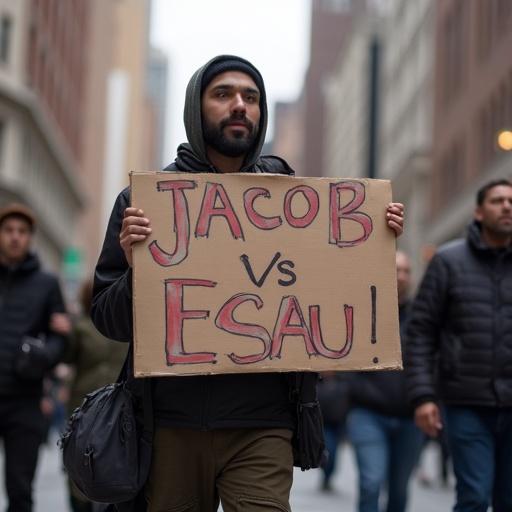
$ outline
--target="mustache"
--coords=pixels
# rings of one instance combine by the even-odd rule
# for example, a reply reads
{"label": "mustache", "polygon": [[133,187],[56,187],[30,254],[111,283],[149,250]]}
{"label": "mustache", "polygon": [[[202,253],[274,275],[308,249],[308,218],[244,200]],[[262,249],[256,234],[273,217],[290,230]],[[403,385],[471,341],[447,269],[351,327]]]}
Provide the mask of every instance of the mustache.
{"label": "mustache", "polygon": [[254,124],[250,120],[245,117],[245,114],[241,115],[233,114],[229,118],[225,119],[220,122],[220,128],[223,129],[230,124],[235,122],[238,124],[243,124],[250,132],[254,132]]}

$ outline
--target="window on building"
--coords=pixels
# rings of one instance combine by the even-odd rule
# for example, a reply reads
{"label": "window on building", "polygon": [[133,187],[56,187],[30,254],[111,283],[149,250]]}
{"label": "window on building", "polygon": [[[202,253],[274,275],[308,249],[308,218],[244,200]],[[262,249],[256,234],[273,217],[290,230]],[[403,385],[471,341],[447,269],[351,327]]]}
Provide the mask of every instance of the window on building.
{"label": "window on building", "polygon": [[0,19],[0,62],[4,64],[8,64],[10,48],[12,33],[12,24],[11,19],[8,15],[3,15]]}

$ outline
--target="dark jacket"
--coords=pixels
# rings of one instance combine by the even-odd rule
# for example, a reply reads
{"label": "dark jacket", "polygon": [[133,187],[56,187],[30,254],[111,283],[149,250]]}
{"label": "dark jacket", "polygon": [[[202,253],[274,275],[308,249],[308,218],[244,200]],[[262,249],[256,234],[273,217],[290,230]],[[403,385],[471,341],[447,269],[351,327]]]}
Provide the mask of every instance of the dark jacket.
{"label": "dark jacket", "polygon": [[53,313],[65,311],[61,292],[56,277],[41,270],[39,261],[36,255],[30,253],[23,262],[15,267],[6,267],[0,263],[0,398],[28,396],[37,397],[41,395],[42,389],[42,379],[28,380],[18,377],[14,370],[15,358],[19,351],[24,336],[45,338],[48,364],[48,370],[58,362],[64,348],[64,338],[50,331],[49,326],[50,318]]}
{"label": "dark jacket", "polygon": [[[404,371],[373,371],[371,372],[359,372],[351,375],[350,384],[350,398],[351,406],[367,408],[384,415],[403,417],[412,416],[412,408],[407,400],[406,385],[406,379]],[[410,303],[408,302],[400,305],[399,310],[401,342],[402,344],[402,353],[404,352],[405,338],[405,331],[410,310]]]}
{"label": "dark jacket", "polygon": [[[167,377],[154,379],[154,403],[156,424],[176,427],[204,429],[251,427],[275,427],[294,428],[294,411],[289,399],[288,375],[280,373],[257,373],[205,376]],[[107,337],[129,343],[132,339],[132,275],[119,243],[119,235],[124,209],[130,204],[129,190],[125,189],[117,198],[109,223],[105,240],[96,270],[93,304],[91,315],[96,327]],[[220,172],[206,160],[206,153],[202,136],[201,115],[193,115],[200,111],[200,86],[202,73],[211,62],[192,77],[188,87],[185,108],[185,122],[189,143],[180,145],[176,161],[164,170],[171,172]],[[258,140],[246,159],[241,171],[250,173],[265,172],[284,174],[294,174],[285,161],[275,157],[259,157],[267,120],[266,109],[261,109],[262,120]]]}
{"label": "dark jacket", "polygon": [[447,404],[475,406],[512,407],[512,247],[497,250],[488,247],[482,242],[479,224],[475,222],[469,227],[467,240],[456,240],[441,247],[429,265],[413,305],[407,336],[406,364],[409,398],[414,406],[437,398],[437,389],[434,377],[438,370],[440,398]]}

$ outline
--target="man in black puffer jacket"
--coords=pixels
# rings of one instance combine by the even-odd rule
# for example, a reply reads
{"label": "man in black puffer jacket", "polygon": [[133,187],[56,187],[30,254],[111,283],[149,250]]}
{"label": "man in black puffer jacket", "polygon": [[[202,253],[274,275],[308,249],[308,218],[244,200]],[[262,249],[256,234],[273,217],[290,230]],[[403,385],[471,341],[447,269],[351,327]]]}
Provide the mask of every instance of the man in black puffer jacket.
{"label": "man in black puffer jacket", "polygon": [[[278,373],[255,373],[158,378],[154,379],[154,413],[156,425],[152,466],[146,490],[149,511],[172,510],[198,510],[205,512],[217,510],[220,498],[225,512],[262,510],[277,511],[289,510],[289,494],[291,486],[293,462],[291,440],[295,422],[295,411],[290,401],[289,376]],[[171,172],[230,173],[234,172],[294,174],[281,158],[260,156],[267,124],[267,108],[263,80],[258,70],[246,60],[233,56],[219,56],[210,61],[193,75],[187,88],[184,117],[188,143],[179,146],[176,161],[164,170]],[[149,221],[135,205],[130,206],[129,189],[118,196],[109,224],[104,244],[96,270],[92,318],[97,328],[109,338],[132,342],[132,244],[143,241],[150,233]],[[402,205],[392,205],[388,210],[390,227],[401,233]]]}
{"label": "man in black puffer jacket", "polygon": [[[28,208],[19,204],[12,204],[0,209],[0,437],[4,439],[6,488],[9,501],[9,511],[28,512],[32,511],[32,483],[37,463],[38,449],[43,439],[45,424],[40,405],[43,374],[57,363],[64,349],[64,339],[51,329],[52,316],[64,313],[64,305],[57,279],[52,275],[41,270],[37,256],[29,251],[35,224],[34,216]],[[36,345],[41,344],[41,348],[31,345],[30,337]]]}
{"label": "man in black puffer jacket", "polygon": [[[470,226],[466,240],[453,241],[440,248],[430,263],[413,306],[407,336],[406,367],[410,400],[415,407],[416,422],[429,436],[436,436],[442,427],[438,399],[446,405],[446,426],[457,482],[457,501],[454,511],[486,511],[491,503],[495,512],[512,511],[512,493],[510,489],[512,470],[512,183],[506,179],[488,183],[478,191],[474,221]],[[437,386],[434,377],[437,372],[439,379]],[[439,368],[434,368],[437,359]]]}

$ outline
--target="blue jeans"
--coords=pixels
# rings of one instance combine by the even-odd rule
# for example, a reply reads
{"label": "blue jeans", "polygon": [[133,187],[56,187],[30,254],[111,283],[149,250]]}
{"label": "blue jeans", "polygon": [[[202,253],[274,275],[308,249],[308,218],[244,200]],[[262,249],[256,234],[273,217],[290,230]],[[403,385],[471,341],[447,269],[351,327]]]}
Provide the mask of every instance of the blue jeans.
{"label": "blue jeans", "polygon": [[418,459],[422,446],[424,437],[411,418],[406,418],[383,415],[364,408],[355,408],[348,414],[347,427],[348,436],[355,450],[359,473],[359,497],[358,512],[379,512],[379,494],[387,482],[388,493],[387,512],[404,512],[406,508],[408,481]]}
{"label": "blue jeans", "polygon": [[329,425],[324,425],[324,435],[326,448],[329,455],[326,463],[322,467],[324,478],[324,484],[328,485],[332,476],[336,469],[337,456],[339,443],[342,436],[343,428],[339,426]]}
{"label": "blue jeans", "polygon": [[485,512],[492,503],[493,512],[512,512],[512,408],[501,409],[495,408],[446,406],[446,423],[449,444],[453,459],[454,472],[457,480],[457,497],[454,512]]}

